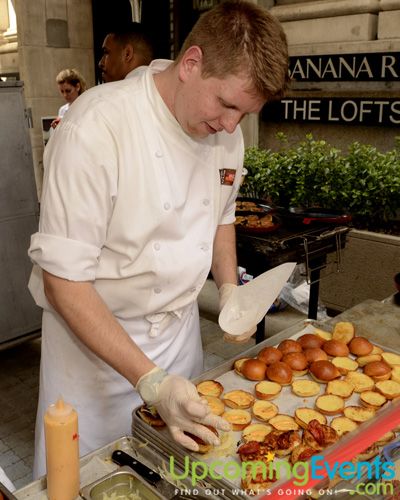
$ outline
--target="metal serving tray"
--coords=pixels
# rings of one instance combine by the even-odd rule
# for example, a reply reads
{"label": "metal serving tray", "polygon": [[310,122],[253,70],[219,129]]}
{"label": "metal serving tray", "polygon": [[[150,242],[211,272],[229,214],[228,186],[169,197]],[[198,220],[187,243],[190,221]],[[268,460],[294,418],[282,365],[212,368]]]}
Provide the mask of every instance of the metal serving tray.
{"label": "metal serving tray", "polygon": [[[304,329],[300,331],[298,326],[286,330],[244,351],[239,355],[204,373],[192,382],[197,383],[207,379],[219,380],[224,387],[224,392],[234,389],[241,389],[253,392],[255,382],[246,380],[234,373],[232,369],[233,362],[240,357],[254,357],[263,347],[277,345],[283,340],[289,338],[297,338],[303,334],[314,330],[314,324],[324,329],[328,329],[328,325],[316,322],[312,323],[308,322]],[[184,468],[185,461],[191,464],[197,461],[210,462],[213,458],[212,453],[205,456],[191,453],[173,442],[166,428],[156,430],[147,424],[134,411],[133,426],[133,434],[141,439],[149,439],[154,445],[174,458],[174,462]],[[232,499],[251,498],[241,490],[240,481],[231,482],[225,479],[212,479],[206,487],[213,488],[216,494]],[[293,397],[289,387],[283,387],[281,395],[273,402],[279,405],[280,413],[291,413],[293,407],[305,406],[312,407],[317,396],[304,399]],[[338,493],[334,498],[349,499],[354,498],[349,489],[349,483],[342,482],[335,487]],[[235,456],[237,445],[241,437],[241,431],[237,432],[232,431],[234,451]],[[346,401],[346,405],[358,404],[358,396],[354,395]],[[385,351],[396,352],[392,349],[374,342],[377,346],[382,347]],[[279,483],[285,483],[284,479],[275,484],[279,487]],[[384,498],[375,494],[374,499]],[[329,422],[334,417],[326,417]],[[300,378],[309,378],[308,375]],[[238,457],[236,463],[240,463]],[[343,438],[339,442],[339,446]]]}
{"label": "metal serving tray", "polygon": [[[160,474],[167,481],[176,487],[176,494],[173,500],[178,500],[181,498],[190,499],[192,487],[190,481],[186,480],[174,481],[168,477],[167,470],[167,464],[169,459],[169,455],[167,451],[163,452],[163,446],[155,446],[150,434],[150,439],[142,439],[131,436],[124,436],[117,440],[85,456],[80,459],[81,483],[81,491],[87,493],[85,487],[91,485],[95,482],[113,472],[122,468],[112,462],[111,458],[112,452],[118,449],[122,450],[136,458],[141,462]],[[47,500],[46,487],[46,476],[43,477],[18,490],[14,494],[16,499],[19,500],[27,499],[32,500]],[[216,500],[217,496],[199,486],[196,493],[199,500],[209,498]],[[179,467],[176,467],[177,474],[181,475],[182,471]],[[160,494],[158,498],[166,498]],[[10,496],[10,500],[14,498]]]}

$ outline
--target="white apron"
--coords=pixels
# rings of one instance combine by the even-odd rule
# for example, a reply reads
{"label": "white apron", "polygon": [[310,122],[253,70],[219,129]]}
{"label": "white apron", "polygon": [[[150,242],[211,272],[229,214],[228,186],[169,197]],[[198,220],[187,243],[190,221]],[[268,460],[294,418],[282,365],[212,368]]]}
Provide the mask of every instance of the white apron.
{"label": "white apron", "polygon": [[[32,236],[29,256],[40,267],[55,275],[75,281],[93,281],[95,288],[123,327],[147,356],[163,369],[190,378],[201,374],[203,360],[196,298],[206,279],[211,265],[214,234],[218,224],[234,222],[234,201],[238,185],[221,185],[220,168],[240,169],[242,145],[240,134],[222,135],[197,143],[185,136],[155,91],[152,76],[148,73],[137,79],[105,85],[85,92],[75,103],[61,123],[45,154],[45,175],[39,232]],[[42,347],[39,402],[35,439],[34,478],[45,473],[43,416],[48,405],[54,403],[60,395],[78,410],[81,456],[131,432],[131,410],[140,404],[140,398],[129,383],[82,344],[49,305],[44,295],[40,269],[36,267],[31,277],[30,289],[38,305],[43,306]],[[125,114],[129,107],[133,114]],[[87,131],[95,131],[90,137]]]}

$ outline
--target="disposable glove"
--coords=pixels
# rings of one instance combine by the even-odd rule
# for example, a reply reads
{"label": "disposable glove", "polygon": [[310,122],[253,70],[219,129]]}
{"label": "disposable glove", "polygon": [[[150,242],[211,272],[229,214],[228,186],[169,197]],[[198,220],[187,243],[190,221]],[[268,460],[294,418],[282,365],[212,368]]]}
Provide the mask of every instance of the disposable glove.
{"label": "disposable glove", "polygon": [[[224,340],[231,343],[242,344],[247,342],[256,331],[258,325],[254,325],[245,332],[239,335],[232,335],[224,331]],[[228,283],[224,283],[219,289],[219,311],[221,312],[223,308],[234,291],[237,287],[237,284]]]}
{"label": "disposable glove", "polygon": [[154,406],[168,427],[173,438],[176,442],[194,452],[199,451],[199,445],[183,432],[186,431],[197,436],[207,443],[215,445],[221,444],[218,437],[204,425],[209,425],[217,429],[225,431],[231,430],[230,424],[222,418],[212,414],[206,400],[201,399],[194,385],[188,380],[180,376],[169,374],[160,368],[156,367],[138,379],[136,388],[143,400],[149,405]]}

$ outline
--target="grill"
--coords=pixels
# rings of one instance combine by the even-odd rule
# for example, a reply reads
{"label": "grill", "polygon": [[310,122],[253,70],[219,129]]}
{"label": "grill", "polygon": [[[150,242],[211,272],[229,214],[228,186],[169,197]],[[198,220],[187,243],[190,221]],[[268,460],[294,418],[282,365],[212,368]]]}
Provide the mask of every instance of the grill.
{"label": "grill", "polygon": [[[341,253],[346,243],[346,235],[351,228],[345,226],[334,226],[330,224],[315,223],[310,227],[293,228],[282,226],[274,232],[259,234],[251,234],[237,231],[237,244],[238,264],[246,268],[248,273],[256,276],[283,263],[291,261],[305,264],[305,277],[310,286],[310,292],[308,312],[309,319],[317,319],[320,272],[327,267],[327,255],[333,253],[334,257],[330,263],[330,271],[327,275],[340,270],[341,260]],[[259,331],[265,326],[261,324],[257,331],[256,340],[260,340]]]}

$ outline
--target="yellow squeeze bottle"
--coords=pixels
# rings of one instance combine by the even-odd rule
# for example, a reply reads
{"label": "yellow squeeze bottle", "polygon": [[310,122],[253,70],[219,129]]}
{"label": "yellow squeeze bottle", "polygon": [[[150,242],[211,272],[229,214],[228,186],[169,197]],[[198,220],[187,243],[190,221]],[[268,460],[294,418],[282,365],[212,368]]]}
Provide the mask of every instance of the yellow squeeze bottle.
{"label": "yellow squeeze bottle", "polygon": [[47,478],[47,493],[49,500],[73,500],[79,496],[79,489],[80,485],[79,474],[79,449],[78,416],[74,408],[69,404],[64,402],[62,398],[59,398],[56,403],[49,406],[45,414],[44,419],[46,450]]}

